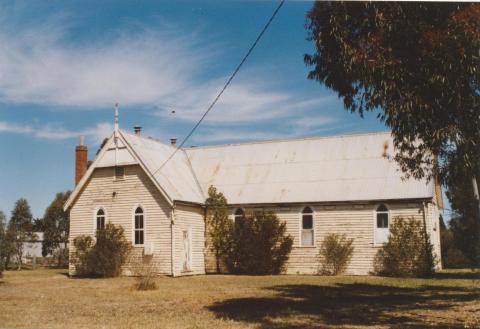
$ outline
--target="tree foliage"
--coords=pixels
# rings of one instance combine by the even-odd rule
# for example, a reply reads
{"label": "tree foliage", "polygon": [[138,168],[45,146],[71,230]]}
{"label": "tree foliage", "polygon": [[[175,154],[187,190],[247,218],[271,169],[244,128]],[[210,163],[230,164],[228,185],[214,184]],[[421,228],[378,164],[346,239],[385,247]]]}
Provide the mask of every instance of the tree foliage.
{"label": "tree foliage", "polygon": [[3,272],[5,268],[5,260],[4,247],[6,235],[6,219],[5,215],[2,210],[1,212],[0,210],[0,279],[2,276]]}
{"label": "tree foliage", "polygon": [[[72,192],[68,191],[57,193],[54,199],[46,210],[42,222],[43,226],[44,238],[42,245],[42,254],[44,257],[50,254],[53,254],[56,249],[61,248],[66,248],[68,242],[69,230],[69,212],[63,210],[63,206]],[[56,260],[59,262],[62,260],[58,259]],[[63,253],[58,253],[56,254],[60,255]]]}
{"label": "tree foliage", "polygon": [[480,58],[478,50],[480,46],[480,3],[366,2],[320,2],[315,3],[307,15],[307,30],[315,45],[315,53],[305,55],[305,63],[311,67],[308,77],[318,81],[335,90],[343,101],[347,110],[362,114],[367,111],[377,111],[379,117],[393,132],[395,145],[399,153],[394,156],[404,172],[415,177],[438,177],[444,180],[448,175],[449,163],[456,157],[469,172],[469,177],[480,177],[480,115]]}
{"label": "tree foliage", "polygon": [[475,219],[479,217],[477,204],[471,197],[473,190],[468,171],[459,158],[454,158],[449,165],[449,174],[446,183],[447,188],[446,194],[450,202],[451,210],[451,218],[449,223],[449,227],[444,234],[444,241],[442,241],[442,252],[449,256],[445,259],[445,265],[457,267],[462,266],[480,267],[480,221]]}
{"label": "tree foliage", "polygon": [[226,259],[228,268],[230,272],[238,274],[278,274],[282,272],[287,261],[293,244],[293,240],[291,236],[286,234],[286,226],[285,222],[280,222],[275,214],[271,212],[254,212],[247,215],[244,218],[235,220],[232,236],[231,246]]}
{"label": "tree foliage", "polygon": [[404,277],[431,277],[434,273],[436,261],[433,254],[433,248],[423,223],[413,218],[409,218],[405,219],[397,216],[390,228],[390,235],[388,241],[378,252],[375,258],[374,264],[376,274],[387,276]]}
{"label": "tree foliage", "polygon": [[[441,216],[440,221],[441,256],[442,264],[443,268],[463,268],[471,266],[471,260],[466,257],[463,251],[458,247],[462,244],[462,240],[458,236],[452,232],[451,228],[447,228]],[[471,251],[471,248],[467,248],[467,252]],[[463,220],[458,223],[465,223]],[[456,222],[456,219],[451,219]]]}
{"label": "tree foliage", "polygon": [[207,211],[207,228],[210,241],[210,247],[215,256],[217,273],[221,273],[221,268],[220,264],[225,261],[225,258],[230,247],[232,228],[232,221],[229,219],[228,214],[227,200],[222,193],[217,191],[215,187],[210,186],[208,190],[208,197],[206,201]]}
{"label": "tree foliage", "polygon": [[7,233],[7,239],[15,257],[19,269],[21,269],[24,244],[29,241],[34,241],[36,237],[33,231],[33,219],[29,205],[26,199],[20,198],[16,202],[11,214],[11,218],[9,222]]}
{"label": "tree foliage", "polygon": [[0,239],[0,265],[3,269],[7,269],[9,265],[11,257],[15,254],[14,236],[13,235],[14,233],[12,229],[6,222],[6,216],[2,211],[0,214],[0,220],[2,228],[1,227],[2,232],[2,236]]}
{"label": "tree foliage", "polygon": [[339,234],[331,233],[325,237],[320,248],[320,264],[321,262],[320,274],[329,275],[337,275],[342,274],[346,269],[354,252],[353,239],[347,238],[345,234],[341,235]]}

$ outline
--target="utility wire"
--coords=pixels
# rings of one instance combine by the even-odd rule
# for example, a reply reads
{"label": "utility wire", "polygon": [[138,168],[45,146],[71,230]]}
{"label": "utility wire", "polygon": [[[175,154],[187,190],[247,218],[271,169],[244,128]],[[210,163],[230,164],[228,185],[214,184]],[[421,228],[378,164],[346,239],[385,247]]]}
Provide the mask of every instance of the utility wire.
{"label": "utility wire", "polygon": [[200,119],[191,130],[185,138],[172,153],[163,163],[152,175],[154,175],[166,165],[173,157],[183,146],[186,142],[192,135],[202,122],[215,105],[221,96],[229,85],[240,69],[252,52],[264,34],[282,6],[286,0],[281,0],[279,4],[265,25],[248,51],[234,71],[218,94],[210,105]]}

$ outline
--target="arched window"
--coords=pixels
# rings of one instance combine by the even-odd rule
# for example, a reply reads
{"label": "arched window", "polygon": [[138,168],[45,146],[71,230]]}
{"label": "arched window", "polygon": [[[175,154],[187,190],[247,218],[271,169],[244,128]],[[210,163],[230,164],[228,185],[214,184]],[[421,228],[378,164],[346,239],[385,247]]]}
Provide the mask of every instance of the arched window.
{"label": "arched window", "polygon": [[245,215],[243,209],[239,208],[237,208],[234,213],[234,221],[236,221],[241,219],[245,217]]}
{"label": "arched window", "polygon": [[314,216],[313,210],[309,207],[307,206],[302,210],[301,217],[301,246],[313,246],[314,244],[314,226],[313,222]]}
{"label": "arched window", "polygon": [[134,217],[134,244],[137,245],[143,245],[144,243],[144,212],[142,208],[138,206],[135,210]]}
{"label": "arched window", "polygon": [[375,244],[380,244],[388,242],[389,232],[390,212],[388,208],[385,204],[381,204],[376,208],[375,215]]}
{"label": "arched window", "polygon": [[105,213],[103,209],[101,208],[97,211],[96,216],[96,228],[97,230],[101,229],[105,229]]}

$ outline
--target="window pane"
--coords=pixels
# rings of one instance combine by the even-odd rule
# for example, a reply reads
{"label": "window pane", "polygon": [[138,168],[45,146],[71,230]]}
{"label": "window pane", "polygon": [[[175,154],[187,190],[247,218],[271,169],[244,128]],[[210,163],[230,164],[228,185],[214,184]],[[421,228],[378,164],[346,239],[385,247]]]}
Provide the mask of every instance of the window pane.
{"label": "window pane", "polygon": [[97,229],[104,229],[105,227],[105,217],[103,216],[98,216],[97,219]]}
{"label": "window pane", "polygon": [[302,229],[312,229],[313,227],[313,216],[311,215],[302,215]]}
{"label": "window pane", "polygon": [[377,208],[377,211],[382,212],[388,212],[388,208],[383,204],[381,205]]}
{"label": "window pane", "polygon": [[138,231],[139,233],[139,244],[143,244],[144,242],[144,231],[142,230],[143,231]]}
{"label": "window pane", "polygon": [[305,207],[302,212],[304,214],[309,214],[313,213],[313,210],[309,207]]}
{"label": "window pane", "polygon": [[103,216],[104,214],[104,210],[103,209],[99,209],[97,213],[98,216]]}
{"label": "window pane", "polygon": [[135,244],[139,244],[139,232],[141,231],[135,231]]}
{"label": "window pane", "polygon": [[377,228],[388,228],[388,213],[378,213],[377,216]]}
{"label": "window pane", "polygon": [[313,230],[302,230],[302,234],[301,241],[302,246],[313,246],[314,242],[313,235],[314,237]]}
{"label": "window pane", "polygon": [[115,177],[118,179],[124,178],[124,174],[125,172],[124,167],[115,167]]}
{"label": "window pane", "polygon": [[243,210],[239,208],[239,210],[238,208],[235,212],[235,216],[243,216],[244,214]]}
{"label": "window pane", "polygon": [[135,218],[135,229],[143,229],[143,216],[141,215],[136,215]]}

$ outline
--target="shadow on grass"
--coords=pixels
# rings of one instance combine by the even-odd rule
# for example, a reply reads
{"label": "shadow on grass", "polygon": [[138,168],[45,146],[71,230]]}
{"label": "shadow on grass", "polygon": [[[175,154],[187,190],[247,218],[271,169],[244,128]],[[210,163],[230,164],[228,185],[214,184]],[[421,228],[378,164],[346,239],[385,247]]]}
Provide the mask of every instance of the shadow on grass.
{"label": "shadow on grass", "polygon": [[70,275],[68,271],[64,270],[62,271],[61,271],[56,272],[60,275],[62,275],[68,278],[75,278],[75,277]]}
{"label": "shadow on grass", "polygon": [[275,291],[275,296],[259,298],[254,297],[233,299],[213,304],[207,308],[219,317],[250,323],[258,323],[263,328],[290,329],[306,329],[321,328],[329,325],[352,326],[387,326],[403,328],[452,327],[452,323],[427,323],[424,316],[412,314],[412,312],[438,310],[449,310],[455,303],[475,300],[480,297],[472,291],[462,288],[435,287],[403,288],[366,284],[339,284],[332,286],[302,285],[283,285],[270,288]]}
{"label": "shadow on grass", "polygon": [[474,269],[476,270],[455,271],[451,271],[439,272],[435,274],[435,279],[463,279],[480,280],[480,269]]}

